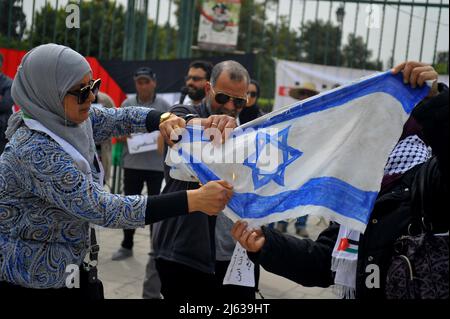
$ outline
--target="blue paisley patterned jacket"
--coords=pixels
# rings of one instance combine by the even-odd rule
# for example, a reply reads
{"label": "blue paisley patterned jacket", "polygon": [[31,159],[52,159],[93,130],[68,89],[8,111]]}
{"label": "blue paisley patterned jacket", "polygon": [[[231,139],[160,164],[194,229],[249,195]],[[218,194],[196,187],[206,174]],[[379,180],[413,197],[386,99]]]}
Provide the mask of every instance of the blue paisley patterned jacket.
{"label": "blue paisley patterned jacket", "polygon": [[[104,190],[99,180],[99,173],[93,172],[92,181],[78,168],[70,155],[63,150],[61,146],[45,133],[34,131],[23,125],[17,130],[0,158],[0,281],[5,281],[28,288],[56,288],[65,287],[66,266],[70,264],[81,264],[89,248],[89,223],[111,228],[135,228],[144,226],[147,196],[123,196],[110,193]],[[92,106],[90,112],[90,118],[92,123],[95,142],[99,143],[113,136],[121,136],[135,133],[146,132],[146,117],[150,109],[137,107],[118,109],[110,109]]]}

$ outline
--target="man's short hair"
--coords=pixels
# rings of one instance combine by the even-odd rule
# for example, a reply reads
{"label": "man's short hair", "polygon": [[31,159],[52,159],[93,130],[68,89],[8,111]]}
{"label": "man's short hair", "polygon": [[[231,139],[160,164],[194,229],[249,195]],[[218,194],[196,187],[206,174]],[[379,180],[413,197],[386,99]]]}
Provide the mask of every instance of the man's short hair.
{"label": "man's short hair", "polygon": [[227,60],[219,63],[215,65],[212,71],[211,77],[210,81],[213,86],[215,85],[219,77],[224,71],[227,72],[231,81],[238,82],[245,81],[248,85],[250,82],[250,77],[247,70],[239,63],[235,61],[231,60]]}
{"label": "man's short hair", "polygon": [[211,62],[202,60],[197,60],[190,63],[189,68],[189,69],[192,68],[202,69],[206,74],[206,78],[209,82],[211,76],[212,68],[213,70],[213,65]]}

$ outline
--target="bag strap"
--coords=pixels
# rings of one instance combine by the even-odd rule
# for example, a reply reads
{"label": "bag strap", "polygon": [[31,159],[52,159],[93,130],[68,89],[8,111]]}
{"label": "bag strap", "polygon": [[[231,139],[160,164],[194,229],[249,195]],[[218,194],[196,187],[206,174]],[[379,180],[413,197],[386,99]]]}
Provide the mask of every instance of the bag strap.
{"label": "bag strap", "polygon": [[433,231],[433,226],[430,217],[426,212],[425,206],[426,198],[425,194],[427,177],[430,172],[432,167],[437,164],[437,160],[435,156],[430,159],[421,166],[416,173],[411,186],[411,221],[408,227],[408,235],[416,235],[422,233],[429,233]]}
{"label": "bag strap", "polygon": [[[96,267],[98,260],[99,246],[97,243],[95,231],[94,227],[90,227],[90,239],[89,256],[89,260],[90,258],[89,264],[91,267]],[[94,265],[91,265],[90,263],[94,261]]]}

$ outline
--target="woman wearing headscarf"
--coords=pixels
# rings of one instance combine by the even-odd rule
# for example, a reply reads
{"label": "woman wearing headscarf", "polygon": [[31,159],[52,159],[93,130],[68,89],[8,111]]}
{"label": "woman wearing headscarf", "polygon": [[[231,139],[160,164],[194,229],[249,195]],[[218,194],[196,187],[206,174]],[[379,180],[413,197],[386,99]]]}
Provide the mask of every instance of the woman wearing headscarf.
{"label": "woman wearing headscarf", "polygon": [[239,121],[240,125],[244,124],[253,120],[263,115],[263,113],[259,107],[257,103],[260,96],[260,87],[258,82],[252,79],[250,82],[247,93],[248,97],[248,102],[239,115]]}
{"label": "woman wearing headscarf", "polygon": [[[98,252],[93,229],[90,224],[113,228],[135,228],[167,218],[199,211],[212,215],[221,211],[231,195],[231,186],[221,181],[207,184],[198,190],[185,191],[157,196],[123,196],[105,191],[102,186],[102,169],[95,150],[95,145],[113,136],[120,136],[160,129],[164,136],[170,136],[175,128],[185,126],[185,121],[171,114],[161,113],[151,109],[135,107],[120,109],[91,106],[99,87],[99,80],[93,81],[91,68],[82,56],[68,47],[52,44],[37,47],[25,55],[19,67],[12,86],[12,97],[22,110],[10,118],[6,135],[9,141],[0,160],[0,295],[27,297],[85,297],[79,295],[84,289],[67,289],[67,266],[82,266],[85,257],[95,258]],[[92,279],[97,280],[94,272]]]}
{"label": "woman wearing headscarf", "polygon": [[[420,204],[430,218],[434,234],[447,233],[449,229],[448,206],[448,143],[449,113],[448,88],[441,85],[439,95],[433,88],[428,99],[417,106],[403,128],[403,134],[388,159],[381,187],[368,224],[364,234],[333,223],[319,235],[316,241],[289,236],[265,227],[254,231],[246,229],[246,223],[239,221],[233,226],[232,235],[249,253],[250,259],[267,270],[308,287],[316,286],[327,287],[333,285],[339,296],[343,298],[372,299],[384,299],[387,275],[396,239],[408,234],[413,223],[413,212],[417,204],[411,190],[418,187],[416,178],[417,174],[425,174],[427,179],[426,192],[427,201]],[[432,67],[418,62],[408,62],[399,65],[392,70],[394,74],[403,71],[404,81],[412,86],[423,85],[426,80],[434,81],[433,87],[436,88],[437,74]],[[379,269],[379,286],[375,288],[367,284],[374,265]],[[352,248],[352,253],[342,254],[341,239]],[[446,255],[441,256],[446,259],[448,268],[448,246]],[[446,294],[448,299],[448,269],[447,272],[447,289]],[[429,150],[430,145],[434,154]]]}

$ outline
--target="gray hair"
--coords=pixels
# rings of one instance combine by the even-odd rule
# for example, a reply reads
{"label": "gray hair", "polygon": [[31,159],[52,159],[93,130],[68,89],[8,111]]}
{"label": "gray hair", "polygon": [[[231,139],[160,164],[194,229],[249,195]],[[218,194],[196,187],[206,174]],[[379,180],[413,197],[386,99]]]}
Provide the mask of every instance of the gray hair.
{"label": "gray hair", "polygon": [[215,65],[212,71],[210,80],[212,87],[216,84],[219,77],[224,71],[228,74],[231,81],[238,82],[245,81],[248,85],[250,82],[250,77],[247,70],[238,62],[231,60],[227,60],[229,61],[224,61],[219,63]]}

